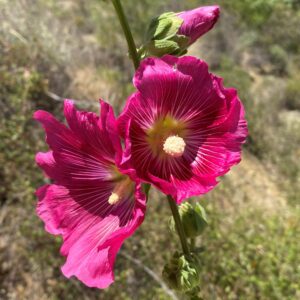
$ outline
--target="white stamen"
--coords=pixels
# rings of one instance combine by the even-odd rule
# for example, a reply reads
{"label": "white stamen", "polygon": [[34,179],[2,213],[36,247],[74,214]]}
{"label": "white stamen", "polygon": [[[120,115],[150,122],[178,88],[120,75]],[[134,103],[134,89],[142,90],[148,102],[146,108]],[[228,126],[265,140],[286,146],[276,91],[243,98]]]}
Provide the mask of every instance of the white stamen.
{"label": "white stamen", "polygon": [[179,157],[183,155],[185,148],[186,144],[182,137],[176,136],[169,136],[165,141],[163,146],[163,150],[169,155],[173,157]]}
{"label": "white stamen", "polygon": [[109,198],[108,201],[109,204],[113,205],[117,203],[121,200],[121,197],[116,193],[112,192],[112,193]]}

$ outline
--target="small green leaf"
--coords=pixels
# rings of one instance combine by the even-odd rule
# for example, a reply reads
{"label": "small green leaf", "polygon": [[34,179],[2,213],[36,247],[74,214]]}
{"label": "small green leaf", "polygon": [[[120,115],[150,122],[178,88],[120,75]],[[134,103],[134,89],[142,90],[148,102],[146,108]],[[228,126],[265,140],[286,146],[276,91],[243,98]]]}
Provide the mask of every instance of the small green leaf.
{"label": "small green leaf", "polygon": [[178,31],[178,30],[183,22],[184,21],[175,14],[176,13],[171,12],[167,12],[153,19],[152,20],[150,24],[146,33],[146,43],[152,40],[155,40],[168,39],[176,35]]}
{"label": "small green leaf", "polygon": [[155,41],[151,41],[146,47],[146,56],[150,55],[160,57],[166,54],[172,54],[180,50],[177,43],[173,41],[167,40],[153,40]]}
{"label": "small green leaf", "polygon": [[148,196],[150,188],[151,188],[151,184],[145,183],[142,185],[142,189],[145,195],[146,195],[146,199],[148,200]]}
{"label": "small green leaf", "polygon": [[187,49],[187,48],[189,45],[190,38],[183,35],[176,35],[171,39],[176,42],[177,42],[177,43],[181,49]]}

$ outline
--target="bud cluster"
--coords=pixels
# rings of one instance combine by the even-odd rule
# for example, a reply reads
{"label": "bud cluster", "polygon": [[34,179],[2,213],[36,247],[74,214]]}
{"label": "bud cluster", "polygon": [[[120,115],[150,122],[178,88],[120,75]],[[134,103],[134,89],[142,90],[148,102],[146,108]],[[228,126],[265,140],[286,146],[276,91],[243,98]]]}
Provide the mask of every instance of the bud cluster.
{"label": "bud cluster", "polygon": [[163,278],[172,289],[185,293],[191,291],[199,286],[200,282],[200,264],[199,260],[195,254],[191,253],[188,257],[181,253],[175,252],[175,253],[169,262],[165,266],[163,270]]}

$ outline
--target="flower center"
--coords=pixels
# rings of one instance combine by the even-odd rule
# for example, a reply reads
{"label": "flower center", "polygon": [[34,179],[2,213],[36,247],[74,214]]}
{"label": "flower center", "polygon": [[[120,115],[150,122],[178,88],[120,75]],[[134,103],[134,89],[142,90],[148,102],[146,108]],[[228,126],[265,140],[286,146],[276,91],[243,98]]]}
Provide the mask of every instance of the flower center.
{"label": "flower center", "polygon": [[128,175],[122,174],[116,169],[113,170],[114,174],[113,181],[114,182],[114,186],[110,196],[109,196],[107,202],[111,205],[115,205],[123,201],[123,200],[130,199],[132,195],[134,192],[134,184],[133,182]]}
{"label": "flower center", "polygon": [[121,200],[121,198],[117,193],[113,192],[112,192],[108,200],[108,203],[112,205],[116,204],[117,203]]}
{"label": "flower center", "polygon": [[174,136],[169,136],[165,141],[163,145],[163,150],[169,155],[173,157],[179,157],[183,155],[185,148],[186,144],[182,137],[176,136],[172,135]]}
{"label": "flower center", "polygon": [[[155,120],[151,127],[147,129],[146,134],[146,140],[150,147],[154,156],[157,156],[161,158],[165,158],[166,154],[173,156],[181,156],[184,150],[185,144],[183,139],[187,134],[187,126],[183,120],[176,119],[170,115],[166,115],[158,118]],[[178,151],[174,148],[176,144],[180,144],[182,149],[182,153],[181,151],[177,154]]]}

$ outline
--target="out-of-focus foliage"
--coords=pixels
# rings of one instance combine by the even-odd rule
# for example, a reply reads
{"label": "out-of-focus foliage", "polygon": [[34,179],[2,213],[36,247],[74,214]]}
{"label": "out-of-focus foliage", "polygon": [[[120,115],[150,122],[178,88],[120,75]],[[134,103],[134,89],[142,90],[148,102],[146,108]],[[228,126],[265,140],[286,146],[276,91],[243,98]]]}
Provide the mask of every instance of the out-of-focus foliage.
{"label": "out-of-focus foliage", "polygon": [[[67,280],[59,272],[64,259],[59,254],[60,239],[45,234],[42,223],[35,215],[35,188],[47,182],[34,163],[34,152],[46,150],[42,128],[31,119],[34,109],[46,109],[61,119],[61,97],[80,99],[78,107],[98,111],[97,99],[101,97],[113,104],[119,113],[126,98],[133,90],[131,82],[133,69],[126,53],[126,45],[110,1],[1,0],[0,5],[0,261],[0,299],[124,299],[170,299],[169,294],[145,271],[149,266],[159,277],[164,264],[178,247],[176,237],[168,231],[170,213],[165,199],[152,189],[146,221],[134,236],[126,242],[122,252],[141,261],[139,265],[120,253],[116,264],[116,283],[104,292],[87,288],[76,280]],[[224,178],[216,190],[201,199],[207,210],[209,223],[199,246],[205,247],[201,260],[202,295],[204,299],[300,299],[299,216],[300,182],[299,148],[300,142],[300,6],[298,0],[237,0],[203,1],[148,0],[142,1],[122,0],[138,45],[143,40],[144,29],[152,17],[168,10],[177,11],[215,2],[221,5],[222,16],[215,28],[194,45],[190,53],[208,61],[212,71],[224,77],[225,86],[235,86],[245,106],[250,133],[242,163]]]}
{"label": "out-of-focus foliage", "polygon": [[285,98],[286,103],[285,104],[288,109],[293,110],[300,110],[300,100],[299,102],[300,96],[300,74],[298,73],[296,73],[289,77],[287,81],[286,92],[286,100]]}
{"label": "out-of-focus foliage", "polygon": [[270,17],[273,11],[274,5],[276,5],[277,0],[248,0],[240,1],[228,0],[223,2],[229,10],[236,14],[243,23],[254,28],[262,26]]}
{"label": "out-of-focus foliage", "polygon": [[[297,259],[300,242],[294,238],[300,235],[299,225],[299,211],[289,214],[284,213],[264,219],[263,212],[253,209],[238,215],[233,216],[229,226],[223,227],[221,219],[225,217],[214,209],[210,211],[212,221],[210,230],[206,231],[203,238],[204,244],[207,249],[203,253],[201,258],[205,265],[202,276],[203,280],[202,284],[206,291],[205,295],[209,295],[209,291],[213,291],[213,297],[209,299],[292,299],[297,295],[299,296],[300,286],[300,275],[299,264],[294,263],[299,260]],[[210,244],[205,242],[210,240]]]}

